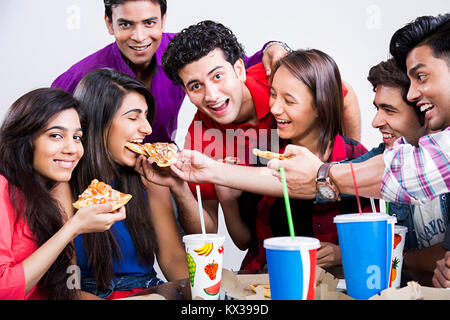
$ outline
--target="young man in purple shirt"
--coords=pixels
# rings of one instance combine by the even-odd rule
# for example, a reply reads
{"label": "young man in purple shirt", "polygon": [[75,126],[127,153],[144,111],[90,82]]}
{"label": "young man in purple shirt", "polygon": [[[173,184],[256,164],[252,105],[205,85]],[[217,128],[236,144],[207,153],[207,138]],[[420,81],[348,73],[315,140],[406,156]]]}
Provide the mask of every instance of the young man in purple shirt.
{"label": "young man in purple shirt", "polygon": [[[182,88],[173,84],[166,76],[161,67],[161,58],[168,44],[175,34],[163,33],[166,19],[167,0],[104,0],[105,6],[105,20],[109,33],[115,37],[115,42],[85,58],[74,65],[53,82],[52,87],[61,88],[72,93],[82,78],[91,71],[101,68],[108,67],[141,80],[153,93],[156,103],[156,112],[155,119],[152,125],[153,133],[145,139],[149,142],[166,141],[175,141],[175,131],[177,127],[178,114],[184,99],[185,94]],[[269,42],[264,45],[263,49],[250,58],[246,58],[246,66],[249,67],[261,61],[265,64],[265,68],[269,71],[273,61],[284,55],[287,51],[283,44],[278,42]]]}

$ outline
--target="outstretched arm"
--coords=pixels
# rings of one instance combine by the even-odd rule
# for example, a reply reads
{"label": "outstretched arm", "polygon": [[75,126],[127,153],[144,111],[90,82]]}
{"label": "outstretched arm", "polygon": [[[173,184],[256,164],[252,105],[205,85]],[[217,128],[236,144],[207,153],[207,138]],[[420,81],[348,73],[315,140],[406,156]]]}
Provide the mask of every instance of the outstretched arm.
{"label": "outstretched arm", "polygon": [[[290,195],[295,198],[306,199],[313,199],[316,195],[316,181],[317,173],[322,161],[313,154],[306,148],[292,145],[288,145],[284,154],[285,157],[294,157],[293,159],[280,161],[275,158],[268,163],[268,167],[274,170],[273,173],[275,177],[280,178],[278,170],[282,165],[285,169],[287,182]],[[358,190],[359,196],[367,197],[380,198],[380,185],[384,170],[384,163],[381,155],[361,163],[353,164]],[[355,194],[355,191],[350,164],[337,164],[332,166],[329,175],[334,184],[336,184],[340,193],[347,194]]]}
{"label": "outstretched arm", "polygon": [[253,193],[279,197],[283,195],[282,185],[278,179],[272,175],[270,170],[266,167],[254,167],[233,165],[219,162],[212,159],[196,151],[190,150],[183,150],[179,155],[179,160],[175,165],[171,166],[171,170],[180,178],[186,181],[201,183],[207,182],[224,186]]}

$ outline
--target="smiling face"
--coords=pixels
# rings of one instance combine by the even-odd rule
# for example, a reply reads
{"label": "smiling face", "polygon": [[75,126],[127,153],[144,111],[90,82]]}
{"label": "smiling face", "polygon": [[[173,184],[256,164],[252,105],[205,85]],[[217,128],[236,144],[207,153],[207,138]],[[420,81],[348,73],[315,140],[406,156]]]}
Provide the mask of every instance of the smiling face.
{"label": "smiling face", "polygon": [[374,103],[377,109],[377,112],[372,122],[372,127],[379,129],[387,148],[393,147],[395,141],[403,136],[411,144],[416,145],[420,137],[427,134],[426,126],[420,124],[418,117],[414,109],[403,100],[401,89],[398,87],[379,85],[376,88],[376,93]]}
{"label": "smiling face", "polygon": [[133,152],[126,147],[126,143],[130,141],[138,141],[142,142],[146,136],[151,134],[152,130],[147,118],[148,108],[145,98],[136,92],[133,91],[126,94],[120,107],[117,111],[113,119],[107,135],[107,144],[109,152],[113,159],[118,163],[125,166],[134,167],[136,160],[136,153]]}
{"label": "smiling face", "polygon": [[40,174],[44,180],[48,181],[65,182],[69,181],[74,169],[83,155],[84,151],[81,139],[82,132],[78,114],[75,109],[67,109],[57,114],[51,118],[45,127],[34,139],[34,149],[33,166],[34,170]]}
{"label": "smiling face", "polygon": [[294,77],[290,71],[285,66],[281,66],[276,72],[273,78],[272,85],[270,91],[270,102],[271,112],[276,119],[278,132],[279,136],[283,139],[291,140],[293,144],[302,145],[310,145],[312,140],[317,138],[317,131],[316,120],[318,116],[314,106],[313,97],[308,87],[301,81]]}
{"label": "smiling face", "polygon": [[450,70],[449,66],[444,58],[437,58],[433,56],[432,50],[428,45],[424,45],[415,48],[407,55],[406,63],[408,76],[412,82],[408,94],[408,100],[416,103],[422,112],[426,112],[425,117],[428,123],[429,128],[433,130],[443,130],[450,125]]}
{"label": "smiling face", "polygon": [[183,82],[184,88],[191,102],[202,112],[220,124],[230,124],[236,122],[245,122],[250,115],[244,115],[245,109],[243,105],[249,95],[248,90],[245,85],[246,75],[244,63],[239,58],[234,65],[230,64],[225,58],[221,49],[215,49],[207,55],[196,61],[185,66],[179,71],[179,75]]}
{"label": "smiling face", "polygon": [[117,44],[122,54],[134,65],[134,69],[138,69],[142,70],[147,68],[160,44],[165,22],[166,14],[161,18],[161,10],[159,4],[147,0],[129,1],[112,7],[112,22],[105,16],[106,25],[110,34],[114,36]]}

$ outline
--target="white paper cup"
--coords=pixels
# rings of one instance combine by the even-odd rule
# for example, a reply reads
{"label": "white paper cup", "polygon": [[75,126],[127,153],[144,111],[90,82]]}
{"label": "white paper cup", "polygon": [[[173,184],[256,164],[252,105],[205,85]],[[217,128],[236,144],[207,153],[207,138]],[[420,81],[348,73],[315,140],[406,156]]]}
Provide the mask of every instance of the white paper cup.
{"label": "white paper cup", "polygon": [[395,226],[395,232],[394,236],[392,261],[391,270],[391,277],[390,282],[392,287],[399,288],[401,284],[401,277],[403,261],[404,247],[405,243],[406,235],[408,228],[403,226]]}
{"label": "white paper cup", "polygon": [[387,261],[386,259],[387,264],[386,269],[387,273],[387,277],[386,282],[387,283],[389,288],[391,286],[390,282],[392,269],[391,270],[391,266],[393,259],[393,251],[394,251],[393,247],[394,241],[395,225],[397,222],[397,220],[395,216],[391,216],[386,214],[388,223],[388,241],[387,246],[388,244],[387,255]]}
{"label": "white paper cup", "polygon": [[223,245],[226,237],[215,234],[191,234],[183,237],[183,241],[185,246],[188,265],[192,299],[199,297],[208,300],[218,300],[221,283],[223,262]]}

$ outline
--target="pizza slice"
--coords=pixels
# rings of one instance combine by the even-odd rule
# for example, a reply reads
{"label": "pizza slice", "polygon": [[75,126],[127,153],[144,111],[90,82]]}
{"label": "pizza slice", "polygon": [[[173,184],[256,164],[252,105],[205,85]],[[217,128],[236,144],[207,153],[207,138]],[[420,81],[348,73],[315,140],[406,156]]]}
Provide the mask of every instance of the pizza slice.
{"label": "pizza slice", "polygon": [[94,179],[84,192],[80,195],[78,199],[73,205],[76,209],[80,209],[93,204],[101,204],[110,202],[114,205],[110,212],[112,212],[120,208],[126,204],[133,197],[129,194],[126,194],[119,191],[115,190],[109,185],[96,179]]}
{"label": "pizza slice", "polygon": [[172,165],[176,162],[178,158],[176,156],[178,152],[178,148],[175,144],[171,143],[165,143],[162,142],[158,143],[147,143],[143,145],[148,155],[156,162],[158,166],[163,167],[168,167]]}
{"label": "pizza slice", "polygon": [[275,159],[284,160],[291,159],[294,157],[285,157],[278,153],[276,153],[269,151],[262,151],[256,148],[253,149],[253,154],[256,156],[268,159]]}
{"label": "pizza slice", "polygon": [[146,151],[144,147],[141,143],[133,141],[131,142],[127,142],[125,146],[132,151],[138,154],[143,155],[148,157],[149,156]]}
{"label": "pizza slice", "polygon": [[135,153],[143,155],[147,157],[151,157],[156,162],[158,166],[162,167],[166,167],[170,166],[176,162],[177,160],[176,154],[178,153],[178,148],[175,144],[171,143],[149,143],[141,144],[138,142],[132,142],[126,142],[126,147]]}

